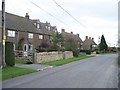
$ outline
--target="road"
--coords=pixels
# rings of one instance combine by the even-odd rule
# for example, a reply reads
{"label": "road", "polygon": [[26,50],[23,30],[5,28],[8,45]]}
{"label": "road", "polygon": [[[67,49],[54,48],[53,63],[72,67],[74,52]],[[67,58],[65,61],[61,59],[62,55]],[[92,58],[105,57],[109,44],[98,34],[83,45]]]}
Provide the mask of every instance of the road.
{"label": "road", "polygon": [[118,86],[118,67],[116,63],[117,54],[109,54],[107,55],[102,55],[86,59],[78,61],[73,62],[65,65],[56,67],[49,69],[34,73],[31,74],[18,77],[4,81],[3,82],[3,88],[117,88]]}

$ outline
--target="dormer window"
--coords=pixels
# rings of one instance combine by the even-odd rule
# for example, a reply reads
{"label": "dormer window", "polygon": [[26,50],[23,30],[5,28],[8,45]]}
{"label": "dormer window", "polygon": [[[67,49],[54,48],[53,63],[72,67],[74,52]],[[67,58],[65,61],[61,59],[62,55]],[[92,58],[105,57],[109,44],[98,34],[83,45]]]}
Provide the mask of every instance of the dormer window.
{"label": "dormer window", "polygon": [[46,29],[49,27],[45,26]]}
{"label": "dormer window", "polygon": [[50,30],[50,27],[48,27],[48,30]]}
{"label": "dormer window", "polygon": [[38,23],[37,26],[38,30],[40,27],[40,25]]}

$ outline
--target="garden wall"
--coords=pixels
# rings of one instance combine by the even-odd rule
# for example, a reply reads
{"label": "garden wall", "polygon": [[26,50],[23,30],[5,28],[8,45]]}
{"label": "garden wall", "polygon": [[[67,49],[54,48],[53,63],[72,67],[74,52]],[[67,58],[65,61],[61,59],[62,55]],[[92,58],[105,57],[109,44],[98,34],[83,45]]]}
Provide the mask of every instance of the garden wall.
{"label": "garden wall", "polygon": [[61,60],[69,58],[72,58],[73,56],[73,55],[72,51],[67,51],[63,52],[47,52],[37,53],[36,56],[36,60],[37,62],[35,63],[39,63],[45,61],[50,61]]}

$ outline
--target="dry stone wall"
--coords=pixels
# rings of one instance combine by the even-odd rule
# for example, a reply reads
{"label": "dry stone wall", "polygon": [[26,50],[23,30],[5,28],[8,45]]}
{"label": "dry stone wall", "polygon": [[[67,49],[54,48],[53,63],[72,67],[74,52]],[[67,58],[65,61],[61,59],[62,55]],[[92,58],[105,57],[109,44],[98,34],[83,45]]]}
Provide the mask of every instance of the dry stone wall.
{"label": "dry stone wall", "polygon": [[67,51],[63,52],[47,52],[37,53],[36,55],[36,59],[37,63],[40,63],[44,61],[50,61],[61,60],[71,58],[73,57],[73,55],[72,51]]}

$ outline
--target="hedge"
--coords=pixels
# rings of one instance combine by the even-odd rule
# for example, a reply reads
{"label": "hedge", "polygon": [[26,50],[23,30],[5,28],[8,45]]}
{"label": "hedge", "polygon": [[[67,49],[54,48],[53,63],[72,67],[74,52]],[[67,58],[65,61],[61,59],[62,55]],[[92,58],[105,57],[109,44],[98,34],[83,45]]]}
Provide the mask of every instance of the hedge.
{"label": "hedge", "polygon": [[13,43],[11,42],[6,42],[5,49],[5,61],[7,66],[14,66],[15,64],[15,57],[13,49]]}

